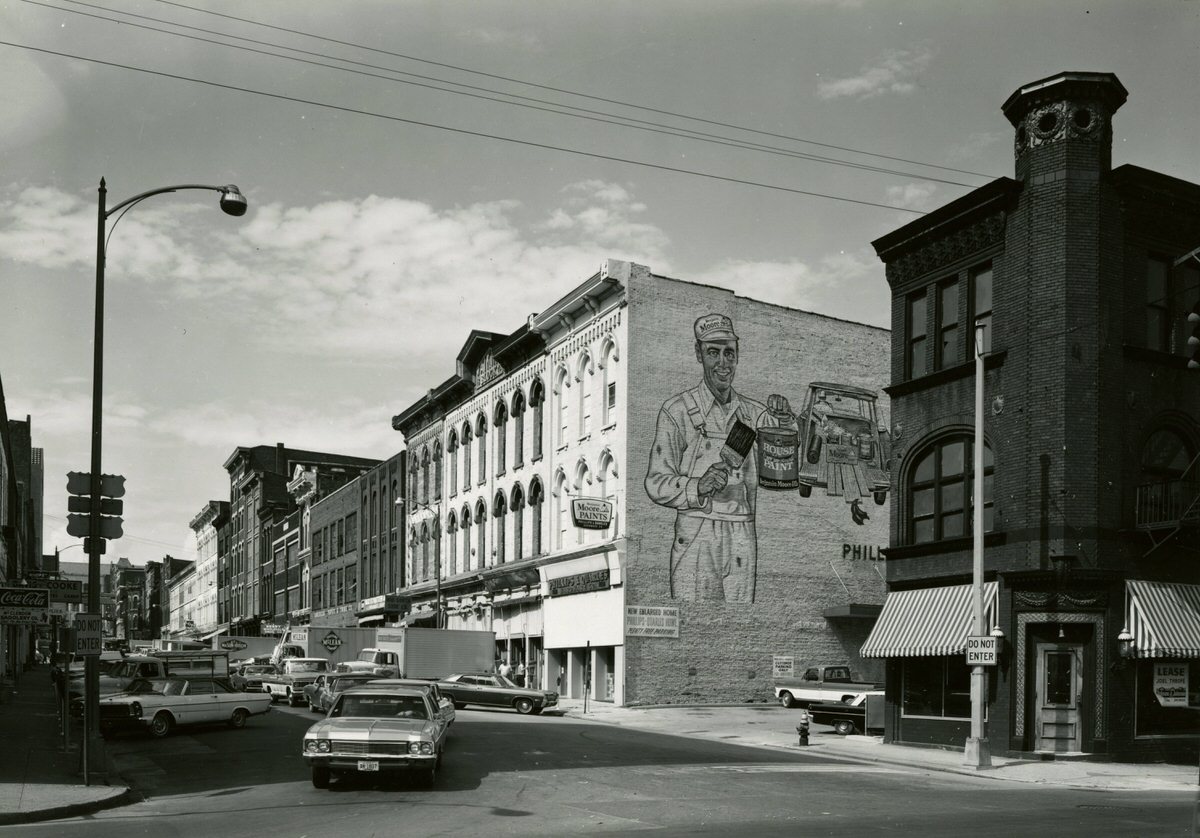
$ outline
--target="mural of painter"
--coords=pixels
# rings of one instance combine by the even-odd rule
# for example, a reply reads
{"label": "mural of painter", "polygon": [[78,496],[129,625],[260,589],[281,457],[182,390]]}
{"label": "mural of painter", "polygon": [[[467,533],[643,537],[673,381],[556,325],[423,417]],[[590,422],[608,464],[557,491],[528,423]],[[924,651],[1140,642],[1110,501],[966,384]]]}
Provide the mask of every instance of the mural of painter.
{"label": "mural of painter", "polygon": [[[881,503],[886,498],[887,474],[872,392],[826,384],[810,386],[805,411],[797,418],[785,396],[772,394],[765,405],[734,390],[740,344],[730,317],[708,313],[694,322],[695,352],[702,369],[701,383],[666,400],[660,409],[644,485],[651,501],[677,511],[670,560],[670,596],[675,599],[754,603],[757,570],[756,503],[758,487],[774,490],[795,490],[807,498],[814,484],[824,486],[830,494],[843,494],[851,505],[851,517],[860,525],[869,517],[858,501],[859,491],[849,490],[851,481],[829,480],[829,460],[842,461],[849,453],[842,450],[843,442],[869,463],[867,477],[861,462],[856,470],[867,479],[851,485]],[[800,454],[805,438],[826,453],[820,474],[807,473],[801,482]],[[856,417],[826,411],[831,394],[843,406],[852,403],[863,412]],[[861,426],[850,418],[862,420],[870,439],[837,435],[844,425]],[[838,464],[832,470],[841,476]]]}

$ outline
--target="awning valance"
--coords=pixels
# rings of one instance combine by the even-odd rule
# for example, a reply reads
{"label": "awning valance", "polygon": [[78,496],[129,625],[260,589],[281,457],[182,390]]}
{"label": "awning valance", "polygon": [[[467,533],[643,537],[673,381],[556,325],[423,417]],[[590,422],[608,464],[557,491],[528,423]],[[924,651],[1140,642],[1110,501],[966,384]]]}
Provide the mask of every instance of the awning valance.
{"label": "awning valance", "polygon": [[1187,658],[1200,657],[1200,585],[1136,580],[1126,580],[1126,626],[1133,636],[1134,656],[1140,658]]}
{"label": "awning valance", "polygon": [[[881,613],[860,653],[864,657],[884,658],[889,657],[941,656],[965,653],[967,637],[973,632],[973,585],[968,584],[952,586],[889,592]],[[996,624],[997,582],[983,584],[985,625],[990,627]]]}

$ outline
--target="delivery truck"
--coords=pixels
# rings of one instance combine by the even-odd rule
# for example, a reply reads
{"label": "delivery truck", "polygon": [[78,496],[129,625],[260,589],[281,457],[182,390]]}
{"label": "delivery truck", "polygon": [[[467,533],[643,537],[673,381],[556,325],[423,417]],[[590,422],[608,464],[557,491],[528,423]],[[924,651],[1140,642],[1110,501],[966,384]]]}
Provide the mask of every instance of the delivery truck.
{"label": "delivery truck", "polygon": [[295,657],[312,658],[324,658],[328,661],[330,672],[341,663],[355,660],[363,648],[374,646],[376,639],[376,628],[307,625],[289,628],[277,641],[277,652],[271,652],[274,662],[278,663],[285,658]]}
{"label": "delivery truck", "polygon": [[377,628],[374,644],[361,650],[354,661],[343,664],[341,668],[353,671],[368,671],[383,677],[397,678],[440,679],[455,673],[468,672],[490,672],[494,670],[496,655],[495,633],[490,631],[440,629],[411,627]]}

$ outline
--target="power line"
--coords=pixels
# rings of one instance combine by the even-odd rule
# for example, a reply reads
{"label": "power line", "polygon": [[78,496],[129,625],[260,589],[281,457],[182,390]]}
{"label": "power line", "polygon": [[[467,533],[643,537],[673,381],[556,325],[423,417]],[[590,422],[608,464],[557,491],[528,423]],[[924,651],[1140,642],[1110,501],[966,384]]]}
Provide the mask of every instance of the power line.
{"label": "power line", "polygon": [[893,156],[746,127],[733,124],[579,92],[486,72],[341,40],[192,6],[170,0],[156,0],[163,4],[292,34],[421,63],[531,87],[678,118],[826,148],[981,177],[990,179],[995,176],[967,170]]}
{"label": "power line", "polygon": [[[182,546],[178,543],[169,543],[125,533],[122,537],[122,540],[134,541],[149,545],[172,548],[178,551]],[[67,522],[66,518],[43,512],[42,518],[62,522]]]}
{"label": "power line", "polygon": [[[21,0],[31,5],[208,44],[411,86],[564,116],[767,154],[771,154],[873,172],[956,186],[971,189],[974,185],[928,175],[891,169],[741,140],[730,137],[610,113],[461,83],[301,49],[119,10],[115,10],[78,0],[60,0],[67,3],[225,38],[373,69],[438,83],[432,84],[407,80],[238,45],[53,5],[35,0]],[[473,90],[509,98],[504,99],[468,92]],[[464,88],[460,90],[437,86],[441,84]]]}
{"label": "power line", "polygon": [[655,163],[514,138],[354,108],[232,85],[57,51],[30,45],[0,40],[0,44],[37,52],[150,75],[300,104],[460,134],[596,159],[760,188],[919,215],[925,215],[923,211],[892,205],[788,187]]}

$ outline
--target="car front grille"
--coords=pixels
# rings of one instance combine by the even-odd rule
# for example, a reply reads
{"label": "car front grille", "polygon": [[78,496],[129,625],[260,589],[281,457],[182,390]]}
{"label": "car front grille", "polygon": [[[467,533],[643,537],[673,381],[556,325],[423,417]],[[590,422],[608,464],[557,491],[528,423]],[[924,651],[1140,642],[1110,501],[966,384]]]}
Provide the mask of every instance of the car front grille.
{"label": "car front grille", "polygon": [[360,756],[371,755],[385,755],[392,756],[408,754],[408,743],[387,743],[338,740],[331,740],[331,752],[335,754]]}
{"label": "car front grille", "polygon": [[99,718],[129,718],[131,714],[129,705],[120,704],[122,705],[100,705],[99,710]]}

